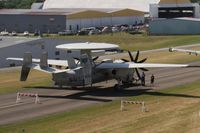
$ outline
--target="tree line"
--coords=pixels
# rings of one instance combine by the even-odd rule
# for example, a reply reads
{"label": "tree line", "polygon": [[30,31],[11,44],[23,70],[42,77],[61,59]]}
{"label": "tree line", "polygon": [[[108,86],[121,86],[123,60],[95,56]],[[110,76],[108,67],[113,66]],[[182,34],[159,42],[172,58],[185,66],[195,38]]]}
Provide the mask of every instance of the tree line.
{"label": "tree line", "polygon": [[29,9],[31,7],[32,3],[37,2],[42,2],[45,0],[0,0],[0,9],[4,8],[7,9]]}

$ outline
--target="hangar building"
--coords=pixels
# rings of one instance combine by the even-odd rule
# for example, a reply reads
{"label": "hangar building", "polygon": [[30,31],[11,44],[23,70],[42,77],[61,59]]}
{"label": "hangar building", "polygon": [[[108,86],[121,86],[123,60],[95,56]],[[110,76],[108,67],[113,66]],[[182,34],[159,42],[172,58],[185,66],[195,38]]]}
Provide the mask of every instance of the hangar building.
{"label": "hangar building", "polygon": [[144,12],[131,9],[93,9],[89,10],[83,9],[53,9],[37,10],[39,9],[32,10],[23,9],[25,10],[9,9],[5,10],[0,10],[0,31],[6,30],[10,32],[14,31],[19,32],[30,31],[28,32],[32,33],[36,31],[39,31],[43,33],[57,33],[66,29],[75,31],[75,32],[81,29],[81,28],[90,27],[104,26],[109,25],[118,25],[125,24],[132,25],[145,22],[144,21]]}
{"label": "hangar building", "polygon": [[160,4],[151,4],[150,7],[150,14],[151,20],[149,23],[149,33],[155,35],[179,35],[184,34],[182,35],[189,34],[200,34],[200,7],[198,3],[192,3],[188,0],[162,0],[158,3]]}
{"label": "hangar building", "polygon": [[190,0],[160,0],[159,4],[150,4],[150,17],[153,18],[170,18],[185,17],[189,17],[200,18],[200,8],[198,3],[191,3]]}
{"label": "hangar building", "polygon": [[0,31],[6,30],[10,32],[14,31],[21,32],[28,31],[32,33],[36,31],[39,31],[43,33],[56,33],[63,30],[67,29],[72,30],[76,32],[82,28],[91,27],[111,25],[121,25],[123,24],[132,25],[144,22],[144,13],[149,11],[149,3],[156,3],[160,0],[107,0],[106,2],[103,0],[87,0],[83,2],[82,0],[46,0],[43,4],[41,3],[36,4],[35,2],[32,6],[32,9],[23,9],[25,10],[13,9],[6,10],[4,9],[0,10]]}

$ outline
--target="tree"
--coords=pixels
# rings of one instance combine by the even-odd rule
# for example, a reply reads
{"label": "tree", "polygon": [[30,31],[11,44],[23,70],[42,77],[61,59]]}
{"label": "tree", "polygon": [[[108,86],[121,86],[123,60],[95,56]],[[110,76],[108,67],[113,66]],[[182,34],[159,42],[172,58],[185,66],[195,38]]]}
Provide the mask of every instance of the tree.
{"label": "tree", "polygon": [[36,2],[34,1],[36,0],[21,0],[21,1],[16,7],[16,8],[20,8],[27,9],[31,7],[32,3]]}
{"label": "tree", "polygon": [[27,9],[31,7],[32,3],[33,3],[37,0],[0,0],[0,8],[12,9],[13,8]]}

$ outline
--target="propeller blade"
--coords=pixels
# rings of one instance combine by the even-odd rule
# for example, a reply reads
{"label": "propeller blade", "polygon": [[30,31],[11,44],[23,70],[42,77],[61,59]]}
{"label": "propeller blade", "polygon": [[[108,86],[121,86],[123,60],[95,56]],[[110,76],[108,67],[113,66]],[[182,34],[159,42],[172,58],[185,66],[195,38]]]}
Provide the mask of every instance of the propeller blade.
{"label": "propeller blade", "polygon": [[120,59],[125,62],[129,62],[129,60],[125,59]]}
{"label": "propeller blade", "polygon": [[139,79],[141,79],[140,73],[139,72],[137,68],[135,68],[136,73]]}
{"label": "propeller blade", "polygon": [[139,51],[139,49],[136,54],[135,61],[137,63],[139,56],[140,52]]}
{"label": "propeller blade", "polygon": [[128,51],[129,56],[131,60],[131,61],[135,62],[132,55],[130,51]]}
{"label": "propeller blade", "polygon": [[96,61],[99,57],[98,55],[97,57],[95,57],[91,60]]}
{"label": "propeller blade", "polygon": [[144,68],[138,68],[141,69],[143,71],[150,71],[148,69]]}
{"label": "propeller blade", "polygon": [[148,59],[146,58],[144,59],[137,62],[138,63],[143,63]]}

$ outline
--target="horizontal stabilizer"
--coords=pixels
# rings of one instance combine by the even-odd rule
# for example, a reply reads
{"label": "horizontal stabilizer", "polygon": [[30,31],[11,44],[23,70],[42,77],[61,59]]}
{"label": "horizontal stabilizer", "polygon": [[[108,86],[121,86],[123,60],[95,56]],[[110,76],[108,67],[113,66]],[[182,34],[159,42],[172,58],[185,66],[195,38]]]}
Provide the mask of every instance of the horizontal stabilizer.
{"label": "horizontal stabilizer", "polygon": [[[58,60],[48,59],[47,61],[49,65],[53,65],[64,66],[68,66],[68,61],[66,60]],[[18,61],[22,62],[23,60],[23,58],[14,58],[10,57],[6,59],[9,60]],[[40,63],[40,59],[37,59],[33,58],[32,61],[34,63]]]}

